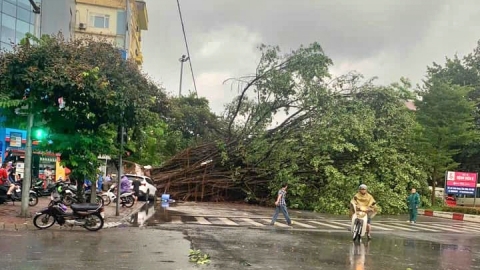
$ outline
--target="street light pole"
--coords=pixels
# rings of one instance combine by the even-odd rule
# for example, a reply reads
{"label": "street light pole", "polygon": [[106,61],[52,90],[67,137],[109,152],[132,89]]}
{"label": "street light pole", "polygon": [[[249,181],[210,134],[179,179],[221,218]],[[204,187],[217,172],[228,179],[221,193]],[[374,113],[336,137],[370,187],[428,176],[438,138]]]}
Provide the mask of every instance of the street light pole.
{"label": "street light pole", "polygon": [[[33,153],[32,148],[32,128],[34,119],[34,115],[32,111],[32,103],[28,104],[27,128],[26,139],[26,143],[24,163],[24,177],[22,185],[21,208],[20,217],[29,217],[28,207],[29,199],[29,192],[31,187],[32,173],[32,157]],[[32,6],[35,16],[34,33],[35,37],[40,37],[40,7],[33,0],[29,0]]]}
{"label": "street light pole", "polygon": [[183,66],[184,62],[188,61],[189,59],[190,58],[185,56],[187,55],[182,55],[182,56],[179,60],[181,63],[180,78],[179,93],[179,97],[181,97],[182,85],[183,70]]}
{"label": "street light pole", "polygon": [[[120,187],[121,179],[123,172],[123,166],[124,132],[124,113],[122,108],[120,128],[121,137],[120,142],[119,166],[118,169],[118,177],[116,201],[116,216],[120,216]],[[130,0],[125,0],[126,6],[126,28],[124,44],[125,53],[126,57],[125,62],[128,58],[129,54],[130,30],[130,21],[131,13]],[[123,93],[121,93],[122,101],[123,99]]]}

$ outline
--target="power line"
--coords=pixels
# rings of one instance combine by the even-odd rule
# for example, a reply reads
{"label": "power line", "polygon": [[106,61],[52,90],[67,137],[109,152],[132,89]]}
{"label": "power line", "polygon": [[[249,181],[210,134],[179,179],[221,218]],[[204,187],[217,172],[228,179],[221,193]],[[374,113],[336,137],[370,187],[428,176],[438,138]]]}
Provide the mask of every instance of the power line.
{"label": "power line", "polygon": [[188,43],[185,30],[183,19],[180,6],[179,0],[177,0],[177,3],[179,15],[180,17],[183,34],[186,48],[188,59],[189,57],[189,64],[192,76],[192,78],[194,86],[195,93],[198,94],[196,84],[195,78],[192,65],[191,57],[190,55]]}

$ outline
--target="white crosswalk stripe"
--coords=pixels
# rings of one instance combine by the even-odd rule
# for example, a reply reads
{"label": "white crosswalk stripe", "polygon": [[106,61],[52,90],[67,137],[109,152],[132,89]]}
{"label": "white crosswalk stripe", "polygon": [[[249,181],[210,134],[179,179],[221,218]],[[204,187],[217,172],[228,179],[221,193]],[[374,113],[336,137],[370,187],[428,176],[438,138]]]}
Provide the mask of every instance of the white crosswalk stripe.
{"label": "white crosswalk stripe", "polygon": [[[443,222],[443,221],[412,224],[407,224],[403,221],[387,220],[383,220],[372,223],[372,225],[375,231],[396,232],[411,232],[450,233],[476,233],[480,234],[480,224],[475,224],[463,222]],[[181,216],[172,216],[171,221],[161,224],[186,224],[209,225],[236,227],[266,227],[270,224],[271,220],[266,218],[258,217],[245,218],[241,217],[224,217],[192,216],[183,220]],[[279,220],[275,223],[275,227],[286,228],[291,228],[300,230],[304,229],[324,231],[344,231],[351,226],[350,220],[331,220],[323,218],[321,219],[293,219],[293,226],[288,226],[283,219]],[[106,223],[104,227],[113,227],[121,225],[119,224],[110,224]]]}

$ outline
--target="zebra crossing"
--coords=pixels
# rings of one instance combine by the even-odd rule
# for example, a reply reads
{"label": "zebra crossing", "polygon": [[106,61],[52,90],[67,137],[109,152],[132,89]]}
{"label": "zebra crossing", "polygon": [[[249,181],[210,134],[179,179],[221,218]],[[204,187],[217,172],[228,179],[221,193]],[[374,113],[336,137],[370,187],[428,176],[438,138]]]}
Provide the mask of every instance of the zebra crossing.
{"label": "zebra crossing", "polygon": [[[464,222],[454,222],[436,221],[420,222],[416,224],[410,224],[404,220],[383,220],[372,223],[376,231],[391,232],[415,232],[444,233],[459,233],[480,234],[480,224]],[[261,217],[253,217],[249,218],[241,217],[217,217],[195,216],[171,216],[169,220],[165,222],[160,222],[154,225],[171,224],[180,225],[184,224],[191,225],[208,225],[213,226],[236,227],[263,228],[269,228],[271,218]],[[274,226],[281,228],[287,228],[309,230],[334,231],[346,231],[350,226],[350,220],[320,219],[293,219],[293,224],[291,227],[285,224],[285,221],[279,219]]]}

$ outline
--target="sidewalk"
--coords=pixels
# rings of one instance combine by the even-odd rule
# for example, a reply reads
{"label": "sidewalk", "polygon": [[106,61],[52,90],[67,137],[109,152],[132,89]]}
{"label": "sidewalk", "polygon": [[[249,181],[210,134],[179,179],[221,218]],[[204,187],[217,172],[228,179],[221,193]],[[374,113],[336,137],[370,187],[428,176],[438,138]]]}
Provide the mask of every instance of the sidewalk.
{"label": "sidewalk", "polygon": [[421,215],[435,217],[450,219],[462,221],[473,222],[480,223],[480,215],[463,214],[463,213],[448,212],[436,211],[425,209],[418,209],[418,214]]}
{"label": "sidewalk", "polygon": [[[40,197],[37,205],[27,209],[31,217],[27,218],[23,218],[18,216],[20,214],[21,202],[15,202],[14,206],[11,202],[4,204],[0,204],[0,230],[11,230],[15,231],[24,230],[38,230],[33,224],[33,217],[37,211],[39,211],[47,207],[50,201],[50,197]],[[128,225],[128,220],[131,215],[139,211],[139,209],[146,203],[142,201],[138,201],[132,208],[124,208],[120,207],[119,216],[115,216],[116,212],[115,202],[107,206],[104,206],[105,212],[105,221],[104,228],[111,228]]]}

